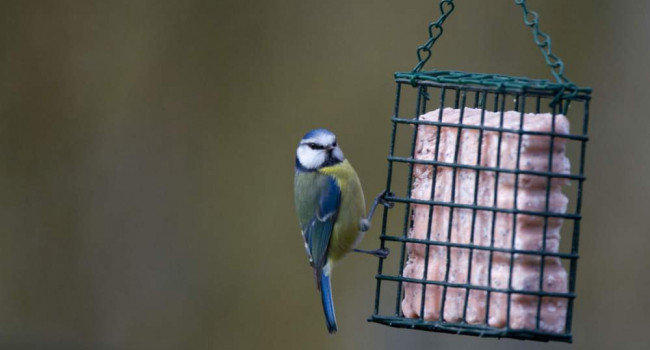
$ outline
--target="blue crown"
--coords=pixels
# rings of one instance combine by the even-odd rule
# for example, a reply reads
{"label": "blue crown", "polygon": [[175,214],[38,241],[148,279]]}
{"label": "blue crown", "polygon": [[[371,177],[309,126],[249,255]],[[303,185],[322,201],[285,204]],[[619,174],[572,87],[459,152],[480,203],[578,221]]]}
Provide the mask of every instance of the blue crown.
{"label": "blue crown", "polygon": [[335,134],[328,130],[323,128],[318,128],[320,129],[315,129],[308,132],[304,135],[302,139],[307,139],[316,137],[320,135],[330,135],[335,136],[333,135]]}

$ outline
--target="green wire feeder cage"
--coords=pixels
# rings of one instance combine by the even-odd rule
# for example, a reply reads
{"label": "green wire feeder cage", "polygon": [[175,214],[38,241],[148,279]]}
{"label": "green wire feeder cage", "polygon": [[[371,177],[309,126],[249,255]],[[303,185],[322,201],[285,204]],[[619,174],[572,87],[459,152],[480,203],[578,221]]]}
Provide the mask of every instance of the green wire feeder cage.
{"label": "green wire feeder cage", "polygon": [[[411,72],[395,73],[397,88],[387,175],[386,199],[397,205],[392,209],[384,208],[380,248],[392,248],[393,255],[379,261],[374,312],[369,321],[396,327],[488,337],[501,337],[545,341],[572,342],[571,325],[575,290],[585,149],[591,88],[577,86],[565,77],[562,61],[552,53],[550,37],[539,30],[537,13],[528,10],[524,0],[515,0],[556,81],[453,71],[421,71],[431,54],[431,47],[442,34],[442,25],[455,8],[452,0],[440,1],[441,17],[428,26],[429,40],[417,50],[419,62]],[[399,106],[410,98],[415,104],[415,113],[405,112]],[[429,101],[440,101],[436,110],[427,109]]]}

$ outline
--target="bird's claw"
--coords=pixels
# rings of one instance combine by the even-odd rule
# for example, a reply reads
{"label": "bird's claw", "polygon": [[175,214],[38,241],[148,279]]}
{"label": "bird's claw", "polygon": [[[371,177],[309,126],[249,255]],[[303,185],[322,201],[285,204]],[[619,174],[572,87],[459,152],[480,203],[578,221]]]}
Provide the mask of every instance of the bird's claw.
{"label": "bird's claw", "polygon": [[393,192],[389,191],[385,191],[380,195],[379,199],[379,203],[386,207],[386,208],[390,209],[394,207],[394,202],[391,202],[386,199],[387,196],[392,197],[396,196],[395,195]]}
{"label": "bird's claw", "polygon": [[381,249],[377,249],[376,252],[377,253],[376,255],[378,258],[385,259],[389,256],[390,252],[390,249],[388,248],[383,248]]}
{"label": "bird's claw", "polygon": [[391,209],[394,205],[394,203],[388,201],[385,197],[388,196],[393,196],[395,195],[391,192],[387,191],[383,191],[377,196],[373,202],[368,215],[366,219],[369,223],[370,222],[375,212],[376,208],[380,203],[385,207]]}

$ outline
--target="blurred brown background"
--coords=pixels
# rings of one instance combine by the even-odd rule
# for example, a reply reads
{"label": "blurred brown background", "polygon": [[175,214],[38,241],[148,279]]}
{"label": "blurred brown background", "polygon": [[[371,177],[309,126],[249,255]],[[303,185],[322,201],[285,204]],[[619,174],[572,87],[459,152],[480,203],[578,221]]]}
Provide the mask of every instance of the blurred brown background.
{"label": "blurred brown background", "polygon": [[[0,7],[0,349],[339,349],[611,349],[647,348],[650,276],[648,209],[650,150],[647,85],[650,80],[650,3],[645,1],[529,1],[529,6],[540,13],[542,29],[553,37],[553,49],[566,63],[569,78],[594,88],[588,149],[573,345],[488,339],[394,329],[366,322],[374,302],[376,259],[351,255],[337,268],[333,283],[340,332],[332,337],[326,333],[321,307],[303,249],[292,204],[294,148],[305,131],[319,125],[334,130],[363,182],[368,200],[383,188],[394,94],[393,72],[412,69],[416,46],[425,41],[427,21],[438,15],[437,1],[348,0],[88,1],[1,1]],[[431,67],[543,77],[551,77],[513,1],[459,1],[434,52]],[[367,249],[378,246],[378,223],[361,245]]]}

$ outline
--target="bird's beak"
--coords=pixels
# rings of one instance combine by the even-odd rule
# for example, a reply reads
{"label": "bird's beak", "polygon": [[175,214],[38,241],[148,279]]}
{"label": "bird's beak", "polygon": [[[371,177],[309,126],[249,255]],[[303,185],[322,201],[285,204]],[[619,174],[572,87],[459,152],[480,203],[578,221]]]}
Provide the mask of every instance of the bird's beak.
{"label": "bird's beak", "polygon": [[331,151],[336,147],[332,146],[329,146],[327,147],[326,148],[327,151]]}

